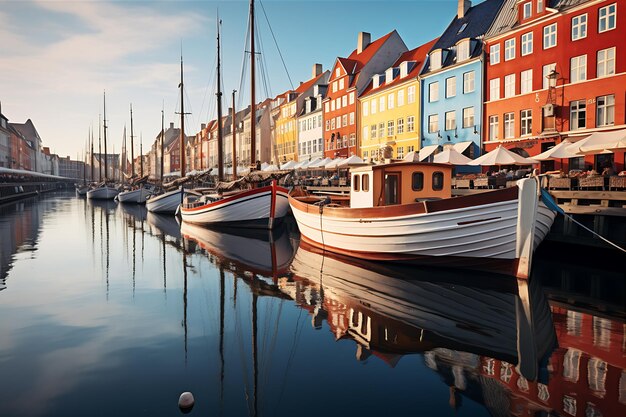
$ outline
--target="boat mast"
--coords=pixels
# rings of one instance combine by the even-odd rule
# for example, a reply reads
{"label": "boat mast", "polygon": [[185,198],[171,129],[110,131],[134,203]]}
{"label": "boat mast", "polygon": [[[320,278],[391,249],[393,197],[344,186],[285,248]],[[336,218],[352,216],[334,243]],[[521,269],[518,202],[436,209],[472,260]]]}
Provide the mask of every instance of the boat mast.
{"label": "boat mast", "polygon": [[99,155],[98,161],[99,163],[99,182],[102,182],[102,140],[101,136],[102,128],[101,115],[99,115],[99,147],[98,145]]}
{"label": "boat mast", "polygon": [[254,0],[250,0],[250,32],[251,36],[250,40],[251,72],[251,143],[251,165],[256,164],[256,119],[255,96],[255,53],[254,10]]}
{"label": "boat mast", "polygon": [[217,137],[218,159],[218,181],[223,181],[224,172],[223,159],[223,138],[222,115],[222,103],[221,80],[221,73],[220,66],[221,68],[220,55],[220,30],[221,20],[218,18],[217,37],[217,90],[216,94],[217,98],[217,119],[218,123],[217,128]]}
{"label": "boat mast", "polygon": [[133,129],[133,119],[132,102],[130,105],[130,125],[131,133],[130,131],[131,153],[131,177],[135,176],[134,156]]}
{"label": "boat mast", "polygon": [[143,177],[143,161],[142,144],[142,134],[140,134],[140,176]]}
{"label": "boat mast", "polygon": [[237,161],[236,154],[237,156],[236,137],[236,117],[235,100],[235,96],[236,90],[233,90],[232,95],[232,153],[233,175],[233,180],[236,180],[237,176]]}
{"label": "boat mast", "polygon": [[107,152],[107,136],[106,132],[107,128],[106,119],[106,94],[104,91],[103,108],[104,112],[103,119],[103,131],[104,149],[105,157],[104,164],[105,178],[105,182],[107,181],[108,177],[108,166],[107,161],[108,157]]}
{"label": "boat mast", "polygon": [[183,79],[183,58],[181,53],[181,67],[180,72],[181,80],[179,85],[180,89],[181,108],[180,117],[181,115],[180,139],[179,143],[180,153],[180,176],[181,178],[185,177],[185,158],[186,154],[185,145],[184,122],[184,118],[185,114],[190,114],[184,112],[184,102]]}
{"label": "boat mast", "polygon": [[91,153],[90,151],[91,165],[91,175],[90,179],[93,183],[94,179],[94,165],[93,146],[93,127],[91,127],[91,140],[90,147]]}
{"label": "boat mast", "polygon": [[163,162],[164,156],[164,110],[162,107],[162,120],[161,141],[161,148],[160,169],[160,180],[162,186],[163,184],[163,180],[164,160]]}

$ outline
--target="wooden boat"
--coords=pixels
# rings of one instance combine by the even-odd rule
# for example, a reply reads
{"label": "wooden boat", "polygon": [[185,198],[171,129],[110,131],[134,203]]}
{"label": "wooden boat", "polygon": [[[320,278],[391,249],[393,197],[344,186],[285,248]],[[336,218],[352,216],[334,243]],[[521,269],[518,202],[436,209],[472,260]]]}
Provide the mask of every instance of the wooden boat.
{"label": "wooden boat", "polygon": [[152,188],[145,185],[139,186],[141,187],[130,190],[120,192],[117,197],[120,203],[129,203],[142,204],[146,203],[147,198],[152,195]]}
{"label": "wooden boat", "polygon": [[90,186],[86,185],[76,186],[76,195],[81,197],[86,196],[90,188]]}
{"label": "wooden boat", "polygon": [[428,351],[437,348],[455,349],[500,359],[516,364],[527,378],[536,379],[539,363],[551,353],[557,342],[550,308],[540,283],[507,276],[474,272],[468,274],[477,278],[468,283],[467,272],[461,273],[450,268],[420,269],[410,266],[375,263],[323,251],[302,241],[291,264],[292,282],[284,280],[280,284],[283,290],[309,305],[302,306],[313,312],[325,309],[332,333],[337,337],[346,335],[370,350],[398,354],[403,354]]}
{"label": "wooden boat", "polygon": [[[188,193],[181,205],[180,212],[183,221],[202,225],[211,226],[249,227],[272,229],[288,212],[288,203],[287,196],[289,191],[285,188],[278,186],[274,179],[269,186],[257,187],[258,182],[247,178],[243,180],[249,187],[227,193],[203,195],[198,193]],[[255,113],[256,106],[254,93],[255,89],[254,59],[251,59],[251,118],[251,153],[253,162],[256,154],[255,147],[256,118]],[[217,74],[218,121],[221,119],[220,60],[220,42],[218,25],[217,49],[218,53]],[[222,141],[221,123],[218,127],[218,180],[223,181]],[[250,56],[254,57],[254,24],[251,24],[251,49]],[[236,142],[233,138],[233,173],[236,173]],[[250,1],[250,21],[254,23],[254,2]],[[235,112],[233,107],[233,122],[235,119]]]}
{"label": "wooden boat", "polygon": [[103,182],[97,185],[92,189],[87,192],[87,198],[90,199],[113,200],[119,193],[119,191],[116,187],[108,185],[108,166],[107,141],[106,128],[107,130],[106,119],[106,102],[104,97],[104,123],[103,127],[104,137],[104,151],[105,155],[104,160],[104,164],[105,178]]}
{"label": "wooden boat", "polygon": [[494,269],[526,279],[530,272],[532,253],[549,231],[555,216],[541,201],[538,195],[538,181],[534,178],[526,178],[518,181],[517,186],[461,197],[451,197],[451,169],[450,165],[413,162],[399,162],[381,165],[360,167],[351,169],[351,191],[349,197],[289,196],[289,202],[303,239],[312,245],[334,252],[368,260],[420,263],[457,264],[462,267]]}
{"label": "wooden boat", "polygon": [[149,212],[164,214],[175,214],[182,201],[183,195],[183,190],[182,187],[174,190],[165,192],[161,194],[149,196],[146,201],[146,207]]}

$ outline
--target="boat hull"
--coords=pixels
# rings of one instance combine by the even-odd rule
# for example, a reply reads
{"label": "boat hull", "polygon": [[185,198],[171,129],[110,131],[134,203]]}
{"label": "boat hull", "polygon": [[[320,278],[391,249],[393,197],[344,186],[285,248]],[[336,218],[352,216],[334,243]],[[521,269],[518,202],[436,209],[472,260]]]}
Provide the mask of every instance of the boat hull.
{"label": "boat hull", "polygon": [[[478,195],[395,206],[377,207],[366,209],[322,207],[302,202],[290,196],[289,202],[303,239],[314,246],[337,253],[370,260],[430,263],[438,263],[449,258],[456,259],[464,267],[471,266],[464,261],[481,260],[475,264],[481,269],[485,259],[498,267],[490,268],[522,277],[516,271],[521,256],[520,241],[524,240],[519,229],[519,209],[518,186],[507,189],[497,190]],[[532,253],[549,231],[555,216],[541,201],[530,207],[523,208],[525,212],[533,210],[531,222],[534,222],[534,230],[527,230],[526,234],[529,239],[527,252]],[[528,259],[527,270],[531,266]]]}
{"label": "boat hull", "polygon": [[81,197],[86,196],[88,191],[90,190],[89,186],[83,186],[79,187],[76,187],[76,195]]}
{"label": "boat hull", "polygon": [[144,187],[137,189],[128,191],[120,192],[118,195],[118,201],[121,203],[127,203],[144,204],[149,196],[152,194],[150,190]]}
{"label": "boat hull", "polygon": [[146,200],[146,207],[149,212],[167,214],[175,214],[178,207],[182,201],[183,191],[181,187],[179,189],[171,191],[158,195],[153,195]]}
{"label": "boat hull", "polygon": [[87,192],[87,198],[90,199],[111,200],[120,193],[116,188],[110,187],[98,187]]}
{"label": "boat hull", "polygon": [[189,207],[181,206],[181,215],[184,222],[205,225],[219,225],[235,227],[250,227],[272,229],[287,213],[289,208],[288,197],[288,190],[274,184],[269,186],[244,191],[213,202],[195,207]]}

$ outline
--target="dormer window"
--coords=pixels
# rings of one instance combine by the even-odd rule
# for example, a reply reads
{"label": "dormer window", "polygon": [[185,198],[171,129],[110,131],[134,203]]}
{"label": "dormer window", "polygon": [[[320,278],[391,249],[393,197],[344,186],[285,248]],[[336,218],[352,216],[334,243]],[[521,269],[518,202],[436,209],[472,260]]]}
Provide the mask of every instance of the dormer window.
{"label": "dormer window", "polygon": [[385,73],[385,82],[388,84],[392,82],[394,77],[394,68],[392,67],[393,68],[388,68]]}
{"label": "dormer window", "polygon": [[537,13],[539,13],[543,12],[544,8],[544,1],[542,0],[537,0]]}
{"label": "dormer window", "polygon": [[382,77],[381,75],[377,74],[376,73],[373,77],[373,88],[375,89],[379,87],[380,85],[380,81]]}
{"label": "dormer window", "polygon": [[336,78],[341,76],[341,73],[340,68],[336,68],[335,75]]}
{"label": "dormer window", "polygon": [[442,52],[441,50],[437,50],[430,53],[430,66],[431,70],[436,70],[441,68],[442,64]]}
{"label": "dormer window", "polygon": [[464,31],[467,26],[467,23],[463,23],[459,30],[458,30],[457,34],[459,34]]}
{"label": "dormer window", "polygon": [[470,40],[468,39],[462,39],[457,45],[457,62],[463,61],[469,59],[470,55]]}
{"label": "dormer window", "polygon": [[532,1],[531,3],[530,1],[523,4],[523,19],[528,19],[531,17],[532,13]]}
{"label": "dormer window", "polygon": [[414,68],[415,62],[416,61],[405,61],[400,64],[400,78],[403,78],[407,76],[410,71]]}

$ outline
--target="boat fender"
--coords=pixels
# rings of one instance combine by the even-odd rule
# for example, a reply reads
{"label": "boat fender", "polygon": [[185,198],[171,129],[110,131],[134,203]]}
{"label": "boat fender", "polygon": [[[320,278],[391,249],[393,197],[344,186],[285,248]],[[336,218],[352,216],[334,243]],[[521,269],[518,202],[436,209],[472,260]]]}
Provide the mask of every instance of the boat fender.
{"label": "boat fender", "polygon": [[190,392],[183,392],[180,396],[179,398],[178,405],[180,409],[183,413],[187,413],[190,412],[193,407],[195,403],[195,401],[192,393]]}

